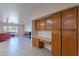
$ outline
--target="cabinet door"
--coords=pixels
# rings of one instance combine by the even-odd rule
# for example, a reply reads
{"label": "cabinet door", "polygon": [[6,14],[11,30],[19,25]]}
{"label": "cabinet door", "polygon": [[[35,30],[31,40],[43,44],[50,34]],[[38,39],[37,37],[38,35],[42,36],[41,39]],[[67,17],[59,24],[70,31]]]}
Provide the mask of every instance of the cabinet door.
{"label": "cabinet door", "polygon": [[77,40],[77,32],[75,31],[63,31],[62,34],[62,55],[65,56],[77,56],[78,51],[77,50],[77,45],[78,47],[77,43],[78,45]]}
{"label": "cabinet door", "polygon": [[32,29],[35,30],[37,29],[35,28],[36,26],[36,22],[34,21],[32,21]]}
{"label": "cabinet door", "polygon": [[63,29],[64,29],[71,30],[69,29],[73,30],[77,28],[77,23],[76,25],[77,21],[77,8],[71,8],[73,9],[66,10],[62,12],[62,18],[63,24],[62,22]]}
{"label": "cabinet door", "polygon": [[33,38],[32,41],[32,45],[38,48],[39,48],[39,39],[35,38]]}
{"label": "cabinet door", "polygon": [[79,55],[79,28],[78,30],[78,57]]}
{"label": "cabinet door", "polygon": [[46,27],[45,23],[45,19],[41,19],[40,22],[40,28],[39,26],[40,30],[45,30],[45,25]]}
{"label": "cabinet door", "polygon": [[40,23],[39,20],[37,20],[35,26],[36,24],[36,30],[40,30],[39,25],[40,27]]}
{"label": "cabinet door", "polygon": [[61,56],[61,31],[53,31],[52,34],[52,55],[57,56]]}
{"label": "cabinet door", "polygon": [[35,43],[35,38],[32,38],[32,46],[33,46],[37,45]]}
{"label": "cabinet door", "polygon": [[53,30],[53,25],[52,27],[53,23],[53,19],[51,18],[47,18],[46,21],[46,30]]}
{"label": "cabinet door", "polygon": [[53,19],[53,27],[52,25],[53,29],[58,29],[56,30],[61,29],[61,13],[57,13],[52,15]]}
{"label": "cabinet door", "polygon": [[78,8],[78,31],[79,29],[79,6]]}
{"label": "cabinet door", "polygon": [[58,13],[51,15],[51,17],[47,19],[46,20],[46,28],[47,30],[51,30],[55,29],[56,30],[61,29],[61,13]]}
{"label": "cabinet door", "polygon": [[78,8],[78,57],[79,55],[79,6]]}

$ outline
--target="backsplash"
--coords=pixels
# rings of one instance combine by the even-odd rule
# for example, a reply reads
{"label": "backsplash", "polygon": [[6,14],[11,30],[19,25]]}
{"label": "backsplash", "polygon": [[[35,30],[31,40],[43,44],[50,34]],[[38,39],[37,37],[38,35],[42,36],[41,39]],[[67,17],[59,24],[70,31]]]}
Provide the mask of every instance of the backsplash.
{"label": "backsplash", "polygon": [[45,37],[51,39],[51,36],[52,32],[50,31],[38,31],[38,36]]}

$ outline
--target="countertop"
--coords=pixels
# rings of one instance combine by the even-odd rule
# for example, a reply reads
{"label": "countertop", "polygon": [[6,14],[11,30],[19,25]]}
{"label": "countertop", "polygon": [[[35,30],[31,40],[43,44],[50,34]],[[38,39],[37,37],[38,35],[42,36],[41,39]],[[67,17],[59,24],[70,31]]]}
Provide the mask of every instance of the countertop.
{"label": "countertop", "polygon": [[41,40],[45,40],[46,41],[51,42],[51,39],[47,38],[48,37],[37,36],[33,36],[33,38],[37,38]]}

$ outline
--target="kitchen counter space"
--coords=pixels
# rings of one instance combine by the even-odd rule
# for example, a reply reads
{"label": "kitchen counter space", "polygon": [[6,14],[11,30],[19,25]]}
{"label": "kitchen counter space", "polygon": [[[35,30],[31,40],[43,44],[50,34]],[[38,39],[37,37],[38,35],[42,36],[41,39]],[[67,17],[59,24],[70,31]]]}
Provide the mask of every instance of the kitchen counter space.
{"label": "kitchen counter space", "polygon": [[50,50],[51,52],[51,44],[52,42],[50,38],[39,36],[32,36],[32,38],[34,38],[38,39],[43,42],[44,42],[44,47]]}
{"label": "kitchen counter space", "polygon": [[46,41],[51,42],[51,39],[50,39],[46,37],[37,36],[33,36],[33,38],[38,38],[38,39]]}

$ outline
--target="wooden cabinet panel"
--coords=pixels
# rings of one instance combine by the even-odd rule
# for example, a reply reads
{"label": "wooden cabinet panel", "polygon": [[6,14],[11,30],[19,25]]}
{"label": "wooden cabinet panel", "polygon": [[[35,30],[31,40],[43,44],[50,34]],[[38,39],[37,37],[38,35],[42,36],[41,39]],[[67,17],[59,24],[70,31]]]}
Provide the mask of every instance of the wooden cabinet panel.
{"label": "wooden cabinet panel", "polygon": [[34,21],[32,21],[32,29],[35,30],[36,30],[36,22]]}
{"label": "wooden cabinet panel", "polygon": [[37,39],[33,38],[32,39],[32,46],[36,46],[35,42],[37,42],[35,40]]}
{"label": "wooden cabinet panel", "polygon": [[46,20],[46,28],[47,30],[51,30],[55,29],[56,30],[61,29],[61,13],[57,13],[55,14],[54,14],[49,18]]}
{"label": "wooden cabinet panel", "polygon": [[37,48],[41,48],[44,47],[44,43],[41,41],[39,40],[41,39],[37,39],[36,42],[36,46]]}
{"label": "wooden cabinet panel", "polygon": [[52,34],[52,55],[57,56],[61,56],[61,31],[53,31]]}
{"label": "wooden cabinet panel", "polygon": [[78,57],[79,55],[79,29],[78,31]]}
{"label": "wooden cabinet panel", "polygon": [[40,30],[40,29],[39,26],[40,28],[40,24],[39,20],[37,20],[35,26],[36,24],[36,30]]}
{"label": "wooden cabinet panel", "polygon": [[79,55],[79,6],[78,8],[78,57]]}
{"label": "wooden cabinet panel", "polygon": [[35,42],[37,48],[39,48],[40,42],[39,44],[39,39],[36,39]]}
{"label": "wooden cabinet panel", "polygon": [[41,41],[39,40],[41,39],[36,38],[32,38],[32,45],[38,48],[42,48],[44,45],[45,44]]}
{"label": "wooden cabinet panel", "polygon": [[77,20],[77,8],[71,8],[73,9],[66,10],[62,12],[62,25],[63,29],[71,30],[70,29],[72,30],[77,29],[77,24],[76,26]]}
{"label": "wooden cabinet panel", "polygon": [[78,8],[78,31],[79,29],[79,6]]}
{"label": "wooden cabinet panel", "polygon": [[77,56],[78,51],[77,50],[77,32],[75,31],[63,31],[62,34],[62,55],[67,56]]}
{"label": "wooden cabinet panel", "polygon": [[53,29],[61,29],[61,13],[57,13],[52,15],[53,19],[53,26],[52,24]]}
{"label": "wooden cabinet panel", "polygon": [[45,20],[46,19],[42,19],[38,22],[41,22],[39,24],[40,28],[39,26],[40,30],[45,30],[46,25]]}
{"label": "wooden cabinet panel", "polygon": [[46,18],[46,30],[53,30],[53,25],[52,27],[53,23],[53,19],[52,18],[48,18],[47,20]]}

